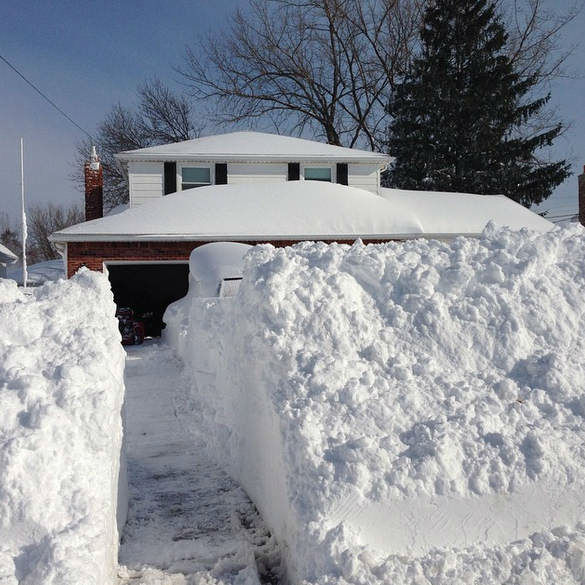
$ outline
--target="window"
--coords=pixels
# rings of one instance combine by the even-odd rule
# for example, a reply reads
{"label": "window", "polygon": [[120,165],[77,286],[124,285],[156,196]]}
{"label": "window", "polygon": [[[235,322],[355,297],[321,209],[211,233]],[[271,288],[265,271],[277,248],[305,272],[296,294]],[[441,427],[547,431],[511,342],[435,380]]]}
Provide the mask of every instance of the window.
{"label": "window", "polygon": [[202,186],[211,185],[211,171],[209,167],[181,167],[182,178],[181,189],[184,190]]}
{"label": "window", "polygon": [[330,182],[332,181],[331,172],[331,167],[306,167],[304,170],[304,176],[305,180],[312,180]]}

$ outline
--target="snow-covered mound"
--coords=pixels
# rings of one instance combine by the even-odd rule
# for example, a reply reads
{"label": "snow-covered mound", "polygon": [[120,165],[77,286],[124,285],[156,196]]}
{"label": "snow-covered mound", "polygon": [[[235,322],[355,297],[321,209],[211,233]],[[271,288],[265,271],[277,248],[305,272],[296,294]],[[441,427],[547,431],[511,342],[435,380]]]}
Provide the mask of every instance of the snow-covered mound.
{"label": "snow-covered mound", "polygon": [[0,280],[0,584],[5,585],[102,585],[113,583],[117,561],[116,503],[122,432],[121,416],[124,358],[109,283],[103,275],[83,269],[71,280],[47,284],[24,293],[13,280]]}
{"label": "snow-covered mound", "polygon": [[214,242],[197,247],[191,252],[189,260],[189,289],[192,295],[203,297],[213,297],[218,296],[224,279],[230,280],[241,279],[243,267],[243,256],[251,249],[251,245],[235,242]]}
{"label": "snow-covered mound", "polygon": [[[38,286],[46,282],[59,280],[65,278],[65,264],[63,259],[55,259],[32,264],[27,267],[27,286]],[[19,263],[7,268],[7,278],[15,280],[18,284],[22,284],[22,267]]]}
{"label": "snow-covered mound", "polygon": [[583,583],[585,576],[585,505],[585,370],[582,357],[585,351],[585,234],[580,226],[541,234],[489,228],[480,239],[459,238],[449,242],[421,240],[372,246],[305,243],[289,248],[257,247],[245,257],[247,264],[238,294],[231,299],[200,300],[190,295],[169,308],[165,317],[170,337],[193,372],[193,427],[201,428],[210,448],[251,495],[284,550],[291,581],[417,584]]}

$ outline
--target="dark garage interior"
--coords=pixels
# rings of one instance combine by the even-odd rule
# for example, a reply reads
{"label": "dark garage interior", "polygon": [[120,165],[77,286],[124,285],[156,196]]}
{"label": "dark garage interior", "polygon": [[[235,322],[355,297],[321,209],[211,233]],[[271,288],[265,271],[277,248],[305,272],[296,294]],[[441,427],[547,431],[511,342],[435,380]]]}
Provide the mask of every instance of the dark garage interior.
{"label": "dark garage interior", "polygon": [[115,302],[118,308],[127,307],[133,310],[136,318],[144,322],[147,336],[160,336],[163,325],[162,319],[164,312],[169,304],[185,296],[188,290],[188,284],[189,264],[140,264],[108,265],[107,268]]}

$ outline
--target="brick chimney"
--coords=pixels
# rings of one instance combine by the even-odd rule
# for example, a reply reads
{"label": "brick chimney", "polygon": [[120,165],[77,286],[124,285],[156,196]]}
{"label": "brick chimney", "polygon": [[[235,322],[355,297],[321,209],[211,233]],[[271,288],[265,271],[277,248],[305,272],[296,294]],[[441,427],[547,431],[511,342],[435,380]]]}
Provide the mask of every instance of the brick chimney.
{"label": "brick chimney", "polygon": [[579,209],[579,221],[581,225],[585,226],[585,165],[584,167],[584,172],[578,177]]}
{"label": "brick chimney", "polygon": [[103,217],[103,183],[102,166],[97,155],[95,147],[92,145],[90,160],[86,162],[84,166],[85,182],[85,220],[87,221]]}

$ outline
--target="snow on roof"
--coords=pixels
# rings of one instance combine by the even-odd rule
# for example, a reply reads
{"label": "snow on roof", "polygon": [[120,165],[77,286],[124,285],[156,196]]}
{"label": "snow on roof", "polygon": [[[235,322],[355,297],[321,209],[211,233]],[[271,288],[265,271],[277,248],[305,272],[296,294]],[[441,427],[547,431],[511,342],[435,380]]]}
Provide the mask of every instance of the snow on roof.
{"label": "snow on roof", "polygon": [[208,136],[196,139],[135,150],[125,151],[115,156],[122,161],[147,159],[164,160],[190,159],[203,160],[282,160],[286,161],[303,160],[348,160],[378,163],[383,166],[389,163],[392,157],[379,153],[331,145],[315,141],[287,136],[247,131]]}
{"label": "snow on roof", "polygon": [[18,257],[11,251],[6,247],[0,243],[0,262],[4,264],[11,264],[17,261]]}
{"label": "snow on roof", "polygon": [[481,233],[489,222],[515,229],[527,228],[537,231],[547,231],[553,228],[552,223],[503,195],[482,195],[463,193],[416,191],[381,188],[379,194],[393,205],[407,206],[413,210],[427,234],[448,234]]}
{"label": "snow on roof", "polygon": [[[36,286],[51,281],[55,281],[66,278],[65,266],[62,258],[45,261],[27,266],[27,281],[28,285]],[[20,285],[22,284],[22,264],[18,264],[7,269],[7,278],[14,280]]]}
{"label": "snow on roof", "polygon": [[250,241],[318,239],[322,240],[385,239],[400,239],[419,236],[450,236],[456,234],[479,234],[490,220],[515,228],[526,227],[542,231],[552,228],[552,224],[505,197],[452,194],[438,194],[442,202],[434,202],[432,193],[422,194],[384,189],[385,198],[361,189],[316,181],[292,181],[281,183],[218,185],[193,189],[173,194],[115,215],[72,226],[53,234],[50,239],[57,242],[75,241],[196,240],[239,240]]}

